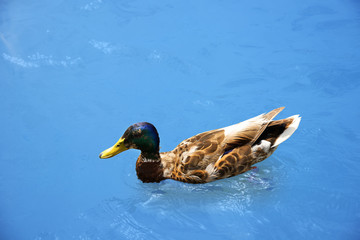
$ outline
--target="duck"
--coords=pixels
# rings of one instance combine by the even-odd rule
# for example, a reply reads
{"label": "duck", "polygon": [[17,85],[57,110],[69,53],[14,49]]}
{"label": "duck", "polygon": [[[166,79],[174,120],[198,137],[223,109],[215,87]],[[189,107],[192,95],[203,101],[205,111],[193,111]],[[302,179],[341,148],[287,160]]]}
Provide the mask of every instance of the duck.
{"label": "duck", "polygon": [[120,153],[130,149],[137,149],[141,151],[136,163],[136,171],[138,179],[145,183],[156,183],[168,179],[195,184],[201,184],[235,176],[256,168],[252,165],[259,163],[267,158],[276,150],[279,145],[290,137],[298,127],[301,120],[300,116],[296,115],[280,120],[273,120],[275,116],[285,108],[281,107],[233,125],[201,133],[187,139],[178,144],[172,151],[164,152],[159,152],[160,137],[157,130],[153,124],[146,122],[140,122],[129,126],[120,139],[111,147],[100,153],[99,158],[104,159],[110,158]]}

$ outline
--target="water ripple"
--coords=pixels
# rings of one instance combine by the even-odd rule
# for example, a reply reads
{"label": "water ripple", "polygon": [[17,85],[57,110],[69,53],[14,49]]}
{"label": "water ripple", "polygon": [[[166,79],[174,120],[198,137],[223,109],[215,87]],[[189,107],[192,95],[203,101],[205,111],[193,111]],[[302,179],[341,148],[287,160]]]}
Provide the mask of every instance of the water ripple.
{"label": "water ripple", "polygon": [[92,1],[88,3],[81,7],[82,10],[91,11],[93,11],[99,8],[100,8],[101,4],[103,3],[102,0],[96,0]]}
{"label": "water ripple", "polygon": [[332,96],[340,96],[354,89],[359,87],[359,83],[360,73],[359,71],[353,71],[345,69],[341,69],[331,69],[321,70],[313,73],[309,75],[309,80],[310,78],[312,84],[318,89],[327,95]]}
{"label": "water ripple", "polygon": [[150,238],[161,239],[163,232],[158,227],[156,233],[154,230],[158,224],[165,227],[171,227],[176,226],[177,230],[211,231],[211,224],[204,222],[202,216],[217,214],[232,214],[243,215],[249,212],[249,208],[256,200],[257,195],[261,195],[266,191],[272,191],[273,180],[268,177],[263,177],[270,173],[270,170],[265,169],[260,172],[257,170],[251,171],[243,175],[224,180],[202,185],[194,185],[182,183],[170,180],[166,180],[159,184],[143,184],[139,182],[134,186],[136,194],[127,198],[117,197],[106,200],[96,207],[83,214],[82,218],[86,220],[87,224],[96,224],[99,231],[101,231],[101,235],[105,234],[113,237],[129,239],[141,239]]}
{"label": "water ripple", "polygon": [[68,56],[62,59],[57,59],[55,58],[51,55],[45,55],[38,52],[35,53],[24,58],[13,56],[3,53],[3,58],[9,62],[24,68],[37,68],[43,66],[58,66],[67,67],[78,64],[81,60],[82,59],[78,57],[76,58]]}

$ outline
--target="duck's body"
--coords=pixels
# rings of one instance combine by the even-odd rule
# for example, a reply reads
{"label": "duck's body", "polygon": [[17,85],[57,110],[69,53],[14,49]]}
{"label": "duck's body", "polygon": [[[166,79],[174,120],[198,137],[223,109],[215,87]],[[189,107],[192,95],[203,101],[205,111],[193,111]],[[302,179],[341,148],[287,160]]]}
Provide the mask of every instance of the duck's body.
{"label": "duck's body", "polygon": [[[273,121],[272,119],[284,108],[282,107],[269,112],[231,126],[202,133],[192,137],[183,141],[172,151],[159,153],[159,141],[158,134],[154,126],[148,123],[140,123],[132,125],[124,134],[117,144],[103,152],[99,157],[104,158],[111,157],[122,151],[131,148],[141,149],[141,153],[136,163],[136,169],[138,178],[144,182],[159,182],[165,179],[172,179],[189,183],[204,183],[237,175],[245,172],[251,169],[253,164],[262,161],[271,155],[276,149],[278,145],[290,137],[297,128],[300,122],[301,118],[297,115],[285,119]],[[127,142],[126,139],[132,139]]]}

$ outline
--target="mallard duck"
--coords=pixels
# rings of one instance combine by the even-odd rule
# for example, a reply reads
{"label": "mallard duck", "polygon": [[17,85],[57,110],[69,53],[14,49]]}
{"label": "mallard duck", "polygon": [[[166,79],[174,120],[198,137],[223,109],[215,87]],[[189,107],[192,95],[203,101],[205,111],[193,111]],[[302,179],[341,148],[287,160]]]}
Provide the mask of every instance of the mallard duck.
{"label": "mallard duck", "polygon": [[151,124],[147,122],[142,122],[131,125],[125,132],[116,144],[102,152],[99,157],[103,159],[112,157],[128,149],[137,149],[141,151],[136,163],[136,170],[138,178],[144,182],[159,182],[166,179],[172,179],[183,182],[190,183],[205,183],[241,174],[252,169],[252,165],[262,161],[268,157],[275,151],[279,144],[288,139],[298,127],[301,119],[298,114],[281,120],[272,120],[276,115],[284,109],[284,106],[242,122],[226,127],[201,133],[183,141],[173,150],[168,152],[159,152],[159,136],[156,128]]}

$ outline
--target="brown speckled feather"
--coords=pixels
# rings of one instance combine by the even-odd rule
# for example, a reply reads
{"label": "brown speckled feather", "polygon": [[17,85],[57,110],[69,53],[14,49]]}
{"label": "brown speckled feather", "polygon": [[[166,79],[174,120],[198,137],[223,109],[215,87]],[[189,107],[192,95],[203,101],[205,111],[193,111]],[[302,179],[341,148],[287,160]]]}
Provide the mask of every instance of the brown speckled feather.
{"label": "brown speckled feather", "polygon": [[263,160],[271,155],[275,150],[277,146],[273,146],[276,140],[294,121],[295,117],[274,121],[271,120],[284,108],[282,107],[240,123],[224,128],[210,131],[202,133],[185,140],[178,145],[173,151],[160,154],[164,173],[163,171],[164,178],[169,178],[180,181],[192,183],[204,183],[240,174],[250,170],[252,165]]}

